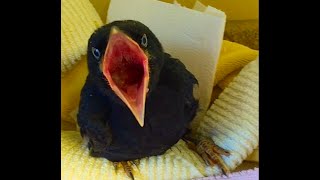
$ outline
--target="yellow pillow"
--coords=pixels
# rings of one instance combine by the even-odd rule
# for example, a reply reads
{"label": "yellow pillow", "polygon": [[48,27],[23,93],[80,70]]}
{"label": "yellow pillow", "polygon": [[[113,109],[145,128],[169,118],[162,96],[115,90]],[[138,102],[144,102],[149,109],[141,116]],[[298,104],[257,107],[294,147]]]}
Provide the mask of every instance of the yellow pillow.
{"label": "yellow pillow", "polygon": [[240,69],[253,60],[258,56],[258,51],[256,50],[251,49],[243,45],[225,40],[224,39],[222,46],[220,54],[220,57],[218,61],[214,84],[215,85],[218,83],[225,77],[232,72],[236,70]]}
{"label": "yellow pillow", "polygon": [[64,77],[61,80],[61,116],[62,120],[74,123],[74,119],[72,116],[72,111],[78,106],[80,99],[80,93],[83,86],[88,73],[87,65],[87,61],[85,56],[82,56],[78,64],[74,66],[74,68],[65,73]]}

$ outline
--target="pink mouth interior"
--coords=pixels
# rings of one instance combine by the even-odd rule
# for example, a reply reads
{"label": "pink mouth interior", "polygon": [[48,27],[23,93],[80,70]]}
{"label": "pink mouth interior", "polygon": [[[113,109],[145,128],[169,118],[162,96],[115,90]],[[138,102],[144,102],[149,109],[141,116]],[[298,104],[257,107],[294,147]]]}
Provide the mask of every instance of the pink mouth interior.
{"label": "pink mouth interior", "polygon": [[117,33],[110,37],[106,53],[105,54],[103,65],[103,72],[108,80],[111,87],[115,92],[119,91],[130,104],[134,104],[136,109],[140,107],[143,102],[144,90],[147,85],[145,79],[145,78],[149,79],[149,75],[147,65],[147,58],[145,54],[135,42],[131,40],[121,33]]}

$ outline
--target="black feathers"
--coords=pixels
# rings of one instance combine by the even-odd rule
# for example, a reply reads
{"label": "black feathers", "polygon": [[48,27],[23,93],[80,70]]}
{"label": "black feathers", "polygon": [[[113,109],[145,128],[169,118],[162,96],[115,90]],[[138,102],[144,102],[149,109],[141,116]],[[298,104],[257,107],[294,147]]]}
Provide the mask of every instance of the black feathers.
{"label": "black feathers", "polygon": [[[104,157],[112,161],[127,161],[154,155],[158,155],[162,154],[173,145],[179,141],[186,132],[189,124],[195,116],[198,106],[198,102],[193,96],[193,86],[199,83],[196,79],[185,67],[178,59],[171,58],[169,54],[164,53],[161,45],[159,41],[151,31],[144,24],[134,21],[116,21],[102,27],[95,31],[89,40],[88,47],[88,62],[89,74],[81,93],[81,98],[78,116],[78,121],[82,134],[88,138],[91,150],[91,155]],[[100,68],[102,60],[96,58],[97,54],[92,53],[92,48],[98,49],[102,57],[108,41],[110,30],[114,25],[138,43],[148,57],[150,74],[149,89],[146,100],[145,109],[145,123],[143,127],[139,125],[128,108],[114,93],[109,86]]]}

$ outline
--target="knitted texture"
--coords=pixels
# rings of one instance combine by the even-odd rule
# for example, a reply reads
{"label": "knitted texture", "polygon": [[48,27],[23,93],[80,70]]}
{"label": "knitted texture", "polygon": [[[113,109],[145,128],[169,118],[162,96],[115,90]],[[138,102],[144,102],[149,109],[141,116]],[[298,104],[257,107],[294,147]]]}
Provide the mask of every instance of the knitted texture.
{"label": "knitted texture", "polygon": [[62,77],[65,72],[69,70],[80,60],[80,56],[86,54],[88,40],[94,30],[102,25],[102,22],[99,16],[89,0],[62,0],[61,5],[62,5],[61,10],[61,36],[61,71]]}
{"label": "knitted texture", "polygon": [[[230,151],[231,155],[223,158],[231,170],[235,169],[258,145],[258,60],[255,60],[242,69],[238,76],[236,76],[226,89],[222,92],[217,100],[213,104],[198,128],[198,133],[205,136],[210,137],[220,146]],[[189,150],[184,141],[181,140],[163,155],[150,157],[141,159],[138,167],[133,166],[133,173],[136,179],[188,179],[221,174],[221,170],[217,166],[211,167],[206,166],[204,162],[196,152]],[[121,168],[115,171],[111,162],[106,159],[90,157],[88,150],[83,144],[79,132],[73,131],[61,131],[61,175],[62,179],[129,179]]]}
{"label": "knitted texture", "polygon": [[259,107],[258,96],[258,60],[255,60],[244,67],[240,72],[214,102],[214,103],[207,112],[206,115],[199,125],[197,132],[201,135],[211,137],[216,144],[221,147],[230,150],[232,155],[228,157],[223,157],[228,166],[233,169],[239,165],[246,157],[252,153],[254,149],[258,147],[258,111]]}
{"label": "knitted texture", "polygon": [[[201,158],[193,151],[189,150],[184,141],[180,140],[177,144],[167,151],[164,155],[145,158],[141,159],[138,167],[132,166],[135,179],[162,179],[166,180],[177,179],[186,179],[202,177],[207,175],[220,174],[220,170],[216,167],[207,167]],[[128,179],[122,168],[118,168],[117,173],[114,169],[112,162],[108,161],[107,159],[90,157],[88,149],[83,145],[79,133],[74,131],[62,131],[61,136],[61,176],[62,180],[67,179]]]}

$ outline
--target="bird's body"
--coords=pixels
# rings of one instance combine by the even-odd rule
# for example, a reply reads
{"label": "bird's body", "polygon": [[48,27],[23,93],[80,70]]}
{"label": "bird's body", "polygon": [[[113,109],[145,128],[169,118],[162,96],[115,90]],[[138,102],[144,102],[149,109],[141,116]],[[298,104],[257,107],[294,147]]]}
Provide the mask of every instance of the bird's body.
{"label": "bird's body", "polygon": [[[101,92],[101,86],[100,88],[89,75],[82,91],[81,101],[87,103],[81,103],[79,114],[79,120],[82,125],[81,131],[88,131],[92,132],[91,139],[96,139],[95,144],[95,148],[92,152],[92,156],[101,156],[113,161],[124,161],[137,159],[149,156],[164,154],[163,153],[183,137],[196,113],[198,106],[198,101],[193,98],[193,87],[197,82],[193,75],[187,71],[181,62],[166,55],[164,66],[160,75],[160,79],[156,87],[148,96],[146,100],[145,125],[142,128],[135,120],[135,118],[127,107],[116,97],[110,97],[109,93],[112,94],[112,90],[109,88]],[[103,129],[103,127],[108,127],[103,130],[98,130],[99,128]],[[172,71],[173,67],[178,70]],[[187,74],[184,79],[183,73]],[[186,71],[181,74],[181,70]],[[93,117],[97,117],[96,119],[92,120]],[[93,138],[97,136],[102,138]]]}
{"label": "bird's body", "polygon": [[164,52],[160,43],[151,30],[141,23],[136,21],[126,20],[128,21],[115,21],[100,28],[93,33],[89,40],[88,47],[88,62],[89,74],[82,90],[78,115],[78,123],[80,127],[81,135],[89,140],[88,146],[92,156],[104,157],[114,162],[120,162],[129,161],[155,155],[160,155],[164,153],[187,134],[189,126],[195,116],[198,109],[198,100],[194,95],[194,87],[198,86],[197,80],[193,74],[187,70],[183,63]]}

